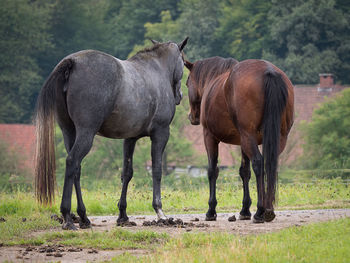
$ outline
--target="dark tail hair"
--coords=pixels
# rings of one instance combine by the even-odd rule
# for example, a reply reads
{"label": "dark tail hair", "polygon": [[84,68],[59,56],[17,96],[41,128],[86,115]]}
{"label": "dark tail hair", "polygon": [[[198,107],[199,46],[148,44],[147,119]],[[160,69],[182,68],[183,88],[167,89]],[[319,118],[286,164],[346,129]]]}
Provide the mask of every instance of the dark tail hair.
{"label": "dark tail hair", "polygon": [[34,121],[36,128],[36,141],[35,164],[35,191],[37,200],[42,204],[46,205],[49,204],[51,205],[54,200],[55,176],[55,126],[56,104],[56,96],[57,88],[62,88],[62,92],[65,83],[73,66],[73,61],[70,59],[65,59],[58,64],[47,79],[40,92],[37,100],[35,117]]}
{"label": "dark tail hair", "polygon": [[280,136],[281,120],[281,116],[286,106],[288,95],[287,87],[280,73],[271,68],[264,72],[264,91],[265,99],[263,121],[263,152],[265,172],[264,174],[267,185],[266,205],[271,204],[275,201],[275,197],[277,185],[277,174]]}

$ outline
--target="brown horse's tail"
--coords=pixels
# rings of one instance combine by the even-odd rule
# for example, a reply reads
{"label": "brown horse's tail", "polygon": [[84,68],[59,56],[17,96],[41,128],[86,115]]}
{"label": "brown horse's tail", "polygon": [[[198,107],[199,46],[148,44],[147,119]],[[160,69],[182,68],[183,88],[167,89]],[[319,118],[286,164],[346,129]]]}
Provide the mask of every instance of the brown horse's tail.
{"label": "brown horse's tail", "polygon": [[279,144],[280,140],[281,118],[283,112],[286,106],[288,96],[288,92],[286,84],[283,79],[281,74],[272,68],[271,68],[264,72],[264,87],[265,99],[263,121],[263,152],[265,172],[265,180],[267,184],[267,193],[265,201],[268,209],[269,207],[275,201],[275,197],[277,185],[277,170],[278,166]]}
{"label": "brown horse's tail", "polygon": [[36,141],[35,164],[35,187],[36,197],[39,203],[47,205],[47,203],[51,205],[54,200],[55,174],[55,146],[54,142],[55,138],[55,132],[56,98],[56,93],[59,87],[63,91],[64,85],[69,76],[69,72],[73,65],[73,61],[69,59],[65,59],[58,64],[46,81],[40,92],[37,100],[35,117],[34,121],[36,126]]}

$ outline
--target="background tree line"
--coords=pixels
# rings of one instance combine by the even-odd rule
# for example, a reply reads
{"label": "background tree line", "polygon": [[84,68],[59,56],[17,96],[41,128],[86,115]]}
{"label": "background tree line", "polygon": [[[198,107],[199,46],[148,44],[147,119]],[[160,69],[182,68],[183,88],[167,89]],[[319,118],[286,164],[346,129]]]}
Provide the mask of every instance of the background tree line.
{"label": "background tree line", "polygon": [[295,84],[317,84],[319,72],[334,72],[337,76],[337,82],[350,83],[350,2],[345,0],[298,0],[294,1],[280,0],[183,0],[121,0],[117,1],[103,0],[0,0],[1,7],[0,14],[0,121],[8,123],[30,123],[37,94],[42,84],[53,68],[62,58],[73,52],[84,49],[97,49],[111,54],[119,58],[124,59],[149,43],[145,38],[153,38],[160,41],[179,41],[185,36],[191,36],[186,52],[188,59],[195,60],[217,55],[226,57],[230,56],[240,60],[251,58],[260,58],[267,59],[283,69]]}
{"label": "background tree line", "polygon": [[[260,58],[269,60],[286,72],[294,84],[313,84],[318,82],[318,72],[334,72],[339,83],[350,83],[350,2],[345,0],[298,0],[294,1],[278,0],[134,0],[0,0],[0,123],[30,123],[37,95],[44,81],[57,63],[68,54],[84,49],[95,49],[103,51],[121,59],[127,58],[150,43],[147,39],[155,39],[159,41],[181,41],[186,35],[191,37],[185,51],[187,58],[192,61],[216,55],[239,59]],[[167,147],[169,161],[175,160],[192,161],[189,157],[193,155],[189,142],[183,139],[182,130],[187,121],[186,116],[188,104],[185,98],[179,106],[171,130],[172,136]],[[114,152],[109,161],[107,151],[116,151],[101,139],[101,151],[100,158],[93,158],[99,165],[91,165],[98,168],[105,163],[117,167],[122,166],[114,159],[122,152]],[[140,142],[142,150],[148,151],[149,145],[145,142]],[[99,153],[98,147],[92,154]],[[117,142],[120,150],[121,142]],[[187,90],[183,88],[185,95]]]}

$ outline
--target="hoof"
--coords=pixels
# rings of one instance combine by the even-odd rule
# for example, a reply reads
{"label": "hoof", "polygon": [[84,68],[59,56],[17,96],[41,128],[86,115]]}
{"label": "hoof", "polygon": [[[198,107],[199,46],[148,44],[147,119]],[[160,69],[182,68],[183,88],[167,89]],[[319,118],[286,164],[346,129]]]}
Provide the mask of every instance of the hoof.
{"label": "hoof", "polygon": [[78,230],[76,226],[75,226],[73,222],[65,222],[64,224],[63,222],[62,229],[65,230]]}
{"label": "hoof", "polygon": [[207,213],[206,216],[205,221],[216,221],[217,215],[216,213],[212,214]]}
{"label": "hoof", "polygon": [[251,215],[244,215],[240,214],[239,216],[239,220],[250,220],[251,219]]}
{"label": "hoof", "polygon": [[117,220],[117,225],[120,224],[122,224],[129,221],[129,218],[127,216],[121,217],[119,216]]}
{"label": "hoof", "polygon": [[266,210],[263,215],[265,221],[267,222],[271,222],[275,217],[276,216],[273,210],[271,209],[266,209]]}
{"label": "hoof", "polygon": [[259,224],[260,223],[264,223],[265,221],[263,220],[265,219],[256,215],[254,215],[253,219],[253,223]]}
{"label": "hoof", "polygon": [[167,218],[163,212],[162,209],[158,209],[158,211],[156,211],[157,216],[158,220],[167,220]]}
{"label": "hoof", "polygon": [[91,228],[91,223],[89,219],[84,220],[84,221],[80,219],[79,222],[79,227],[82,229],[86,229]]}

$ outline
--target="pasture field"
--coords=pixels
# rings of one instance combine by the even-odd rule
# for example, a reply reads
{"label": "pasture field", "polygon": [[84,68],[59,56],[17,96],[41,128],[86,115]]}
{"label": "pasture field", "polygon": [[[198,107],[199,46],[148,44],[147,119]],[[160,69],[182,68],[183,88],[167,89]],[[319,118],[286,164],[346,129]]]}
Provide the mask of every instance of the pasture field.
{"label": "pasture field", "polygon": [[[183,232],[175,236],[157,229],[141,229],[115,227],[102,231],[90,230],[73,232],[61,231],[59,223],[49,218],[53,214],[59,214],[60,195],[56,197],[56,203],[49,207],[41,207],[36,203],[34,193],[19,191],[9,193],[0,192],[0,218],[7,220],[0,223],[0,247],[1,251],[32,246],[60,245],[65,247],[92,248],[100,250],[100,256],[106,251],[111,249],[119,251],[118,256],[114,255],[102,259],[117,262],[230,262],[234,260],[245,262],[348,262],[350,255],[350,222],[350,218],[323,223],[295,226],[275,233],[242,235],[215,231],[210,233],[193,231],[189,233]],[[350,208],[350,186],[341,179],[324,179],[305,183],[296,183],[280,184],[277,210],[304,209]],[[167,214],[206,213],[208,194],[207,184],[202,184],[201,179],[188,178],[187,184],[182,183],[177,185],[165,180],[162,192],[163,209]],[[120,195],[120,187],[109,187],[109,189],[98,188],[94,191],[82,190],[88,216],[98,216],[118,215],[117,203]],[[217,212],[239,213],[243,195],[239,181],[235,178],[223,177],[218,182],[217,196],[218,202]],[[151,215],[156,218],[152,207],[152,190],[146,186],[142,189],[134,185],[129,186],[127,215]],[[256,206],[256,192],[255,182],[251,181],[252,213]],[[73,196],[72,211],[76,211],[76,202]]]}
{"label": "pasture field", "polygon": [[[279,210],[284,209],[339,208],[350,207],[350,187],[349,182],[345,182],[339,178],[334,179],[321,179],[304,183],[280,183],[278,189],[278,201],[274,208]],[[206,178],[181,178],[173,183],[173,179],[164,177],[162,191],[162,200],[164,213],[182,213],[206,212],[208,205],[209,191]],[[56,196],[56,202],[50,207],[38,207],[33,192],[25,192],[17,191],[8,193],[0,192],[0,216],[5,215],[11,215],[15,214],[25,216],[34,212],[40,212],[47,211],[51,213],[59,214],[60,195]],[[118,211],[117,204],[120,196],[121,186],[111,186],[105,187],[97,186],[95,191],[83,189],[82,192],[84,201],[88,215],[117,215]],[[240,211],[243,194],[241,183],[238,178],[234,177],[222,176],[217,184],[217,212],[225,212]],[[131,182],[129,186],[127,198],[128,203],[127,214],[153,214],[152,201],[152,188],[146,184],[144,187],[136,186]],[[256,209],[256,188],[255,181],[251,179],[250,186],[250,190],[252,201],[252,209]],[[74,192],[73,191],[72,202],[72,212],[76,211],[76,201]]]}
{"label": "pasture field", "polygon": [[179,238],[171,239],[163,248],[158,250],[147,257],[137,258],[127,254],[122,257],[115,258],[112,262],[222,262],[329,262],[349,262],[350,256],[350,218],[330,222],[314,224],[301,227],[292,227],[276,233],[259,235],[239,236],[224,233],[206,234],[205,233],[195,234],[187,233]]}

